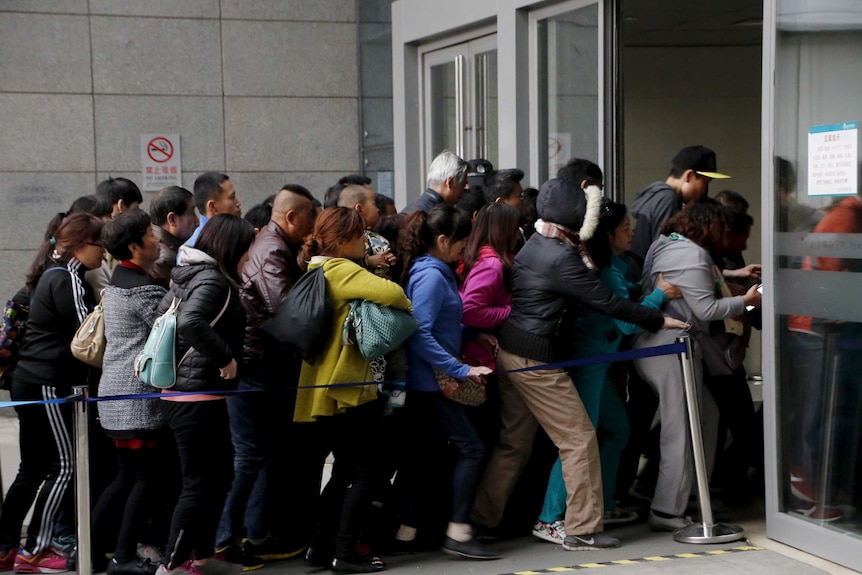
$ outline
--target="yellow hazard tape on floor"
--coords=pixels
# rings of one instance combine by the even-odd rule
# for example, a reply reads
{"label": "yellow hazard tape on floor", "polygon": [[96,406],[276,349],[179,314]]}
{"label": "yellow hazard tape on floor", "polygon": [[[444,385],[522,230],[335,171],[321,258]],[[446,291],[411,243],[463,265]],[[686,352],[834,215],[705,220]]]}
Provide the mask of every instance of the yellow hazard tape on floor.
{"label": "yellow hazard tape on floor", "polygon": [[617,565],[629,565],[672,560],[715,556],[720,555],[725,555],[748,551],[759,551],[765,548],[749,545],[720,550],[716,550],[694,553],[684,553],[662,556],[653,556],[636,559],[615,560],[606,562],[596,563],[587,563],[576,565],[561,567],[555,567],[502,574],[500,575],[544,575],[569,572],[579,570],[593,569]]}

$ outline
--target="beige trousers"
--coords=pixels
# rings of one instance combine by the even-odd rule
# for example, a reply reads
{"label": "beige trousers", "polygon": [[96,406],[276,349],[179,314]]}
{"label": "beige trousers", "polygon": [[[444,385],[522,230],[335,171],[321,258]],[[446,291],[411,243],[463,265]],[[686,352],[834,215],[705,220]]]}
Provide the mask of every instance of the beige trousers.
{"label": "beige trousers", "polygon": [[[595,432],[572,381],[563,369],[532,371],[499,375],[502,405],[501,414],[502,424],[499,442],[491,457],[478,490],[472,517],[478,523],[492,528],[500,523],[507,502],[530,455],[538,425],[541,425],[559,450],[567,493],[567,507],[565,521],[566,535],[584,535],[602,531],[603,499],[599,451]],[[543,364],[543,363],[500,350],[497,361],[500,372]]]}

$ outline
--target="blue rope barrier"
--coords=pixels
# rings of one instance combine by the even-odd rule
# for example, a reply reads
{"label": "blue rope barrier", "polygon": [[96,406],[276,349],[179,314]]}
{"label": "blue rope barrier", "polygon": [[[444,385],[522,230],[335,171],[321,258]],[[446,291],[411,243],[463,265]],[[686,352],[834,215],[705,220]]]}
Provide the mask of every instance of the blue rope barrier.
{"label": "blue rope barrier", "polygon": [[[659,346],[572,359],[495,373],[516,373],[534,371],[565,369],[589,365],[608,363],[683,353],[685,349],[685,343],[673,343]],[[80,395],[48,400],[5,401],[0,403],[0,409],[4,408],[29,405],[43,405],[61,403],[117,401],[153,399],[165,399],[169,397],[178,397],[197,395],[229,395],[267,391],[272,389],[234,389],[232,390],[173,392],[158,392],[97,397],[84,397]],[[351,387],[401,382],[395,381],[386,381],[382,382],[360,382],[338,383],[296,387],[296,386],[281,388],[282,391]]]}

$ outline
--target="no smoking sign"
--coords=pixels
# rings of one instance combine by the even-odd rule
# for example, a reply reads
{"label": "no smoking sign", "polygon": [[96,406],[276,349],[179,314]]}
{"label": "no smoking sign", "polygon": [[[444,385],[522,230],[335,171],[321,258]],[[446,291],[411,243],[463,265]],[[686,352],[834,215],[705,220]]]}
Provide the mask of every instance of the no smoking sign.
{"label": "no smoking sign", "polygon": [[142,191],[157,191],[170,186],[182,186],[182,175],[180,154],[179,135],[151,134],[141,135],[142,181]]}

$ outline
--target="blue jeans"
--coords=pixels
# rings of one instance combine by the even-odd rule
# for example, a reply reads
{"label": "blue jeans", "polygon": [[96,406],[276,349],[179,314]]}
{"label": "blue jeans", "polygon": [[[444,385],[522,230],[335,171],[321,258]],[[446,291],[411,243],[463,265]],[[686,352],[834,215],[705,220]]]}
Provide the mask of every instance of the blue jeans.
{"label": "blue jeans", "polygon": [[[243,526],[247,528],[247,536],[257,540],[267,535],[264,516],[267,501],[266,492],[266,469],[273,452],[273,442],[279,438],[273,424],[279,419],[274,413],[273,407],[279,404],[271,391],[257,391],[249,393],[242,393],[228,396],[227,401],[231,438],[234,449],[234,479],[219,522],[216,540],[218,547],[239,544]],[[249,378],[242,378],[237,388],[241,390],[261,390],[268,389],[263,383]],[[292,417],[292,412],[282,417]]]}

